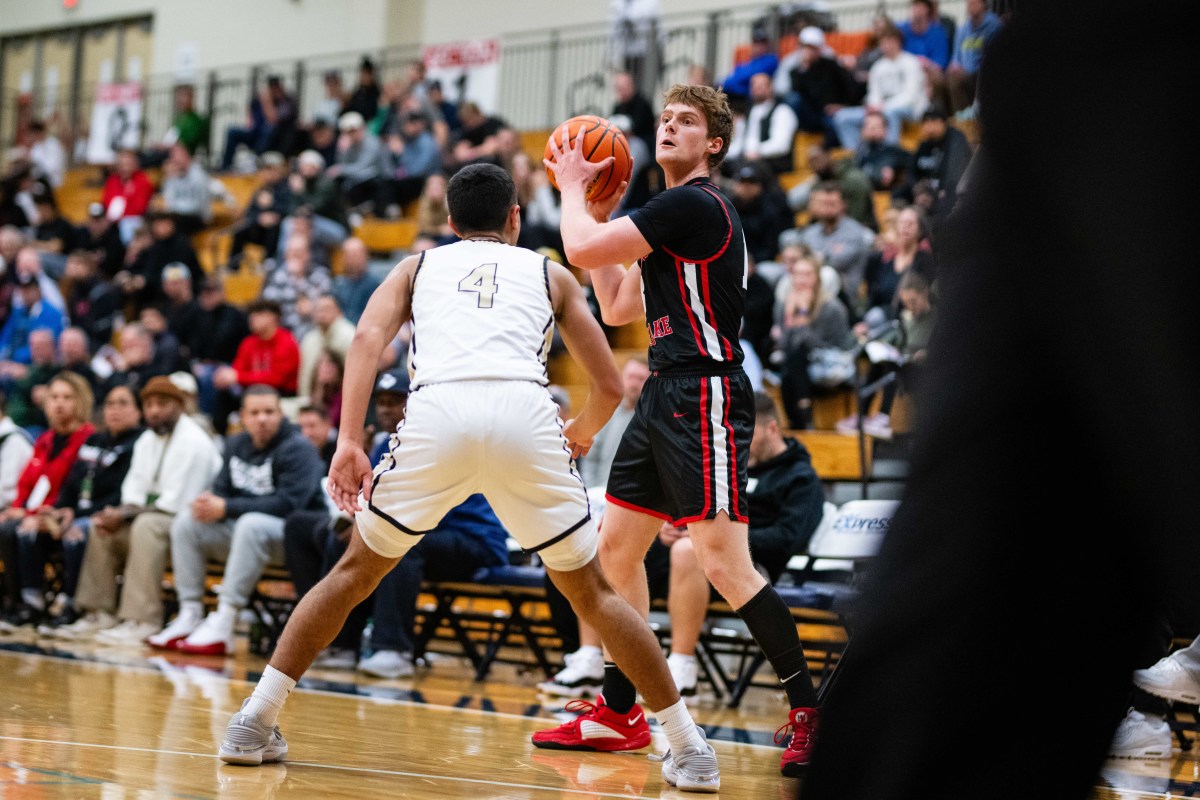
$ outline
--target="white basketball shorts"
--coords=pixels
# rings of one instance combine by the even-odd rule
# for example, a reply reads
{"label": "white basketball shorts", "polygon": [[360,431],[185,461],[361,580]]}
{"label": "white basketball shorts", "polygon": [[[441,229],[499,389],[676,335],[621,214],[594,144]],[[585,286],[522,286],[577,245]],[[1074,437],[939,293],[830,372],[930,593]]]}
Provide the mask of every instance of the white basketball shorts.
{"label": "white basketball shorts", "polygon": [[590,514],[586,489],[571,458],[554,403],[545,387],[529,381],[464,381],[424,385],[409,396],[405,418],[391,438],[390,447],[374,470],[373,491],[369,505],[360,494],[356,525],[367,546],[385,558],[400,558],[426,534],[434,529],[448,511],[476,492],[483,494],[506,529],[527,553],[536,553],[549,568],[567,572],[583,566],[596,556],[597,530]]}

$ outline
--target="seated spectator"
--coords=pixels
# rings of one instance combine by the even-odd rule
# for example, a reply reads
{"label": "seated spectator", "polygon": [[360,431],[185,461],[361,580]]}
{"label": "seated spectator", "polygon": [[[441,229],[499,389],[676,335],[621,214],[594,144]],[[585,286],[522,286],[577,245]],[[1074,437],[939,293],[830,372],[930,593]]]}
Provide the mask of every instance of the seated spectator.
{"label": "seated spectator", "polygon": [[325,409],[315,405],[306,405],[297,410],[297,425],[302,435],[311,442],[321,457],[323,464],[326,473],[336,450],[336,441],[337,431]]}
{"label": "seated spectator", "polygon": [[371,295],[378,286],[381,281],[369,272],[369,254],[363,240],[351,236],[343,242],[341,249],[342,257],[341,261],[342,269],[341,274],[333,278],[332,292],[346,319],[353,325],[357,323]]}
{"label": "seated spectator", "polygon": [[61,280],[64,274],[67,254],[76,248],[81,237],[79,229],[73,224],[62,216],[53,195],[44,191],[36,191],[33,195],[39,221],[33,230],[33,236],[27,245],[40,253],[43,270],[55,280]]}
{"label": "seated spectator", "polygon": [[297,234],[293,234],[285,246],[284,258],[281,262],[271,261],[268,265],[261,291],[261,298],[279,303],[282,313],[281,324],[300,340],[313,325],[313,306],[321,295],[330,293],[332,289],[332,279],[326,267],[312,263],[311,251],[307,241]]}
{"label": "seated spectator", "polygon": [[822,347],[849,349],[854,345],[847,308],[838,298],[827,291],[820,278],[821,265],[816,254],[800,245],[791,245],[784,257],[790,272],[784,279],[786,289],[776,306],[771,334],[776,348],[769,361],[779,374],[782,400],[790,429],[806,429],[811,427],[812,399],[817,390],[810,379],[808,367],[812,350]]}
{"label": "seated spectator", "polygon": [[380,100],[381,90],[378,82],[376,66],[372,59],[367,56],[363,56],[360,62],[358,72],[358,83],[348,97],[340,113],[356,112],[368,123],[375,119],[380,109]]}
{"label": "seated spectator", "polygon": [[[796,64],[786,73],[786,87],[781,95],[796,114],[800,130],[824,134],[826,146],[832,148],[840,145],[832,120],[835,113],[845,107],[859,105],[863,98],[863,90],[854,77],[826,48],[824,33],[818,26],[807,26],[800,31]],[[775,81],[776,93],[780,95],[778,75]]]}
{"label": "seated spectator", "polygon": [[341,245],[348,235],[347,221],[344,201],[333,178],[324,175],[326,160],[314,150],[305,150],[297,159],[296,171],[288,177],[288,186],[293,196],[292,212],[282,220],[278,249],[276,255],[281,258],[283,254],[283,246],[291,235],[297,222],[310,228],[309,238],[313,247],[328,251]]}
{"label": "seated spectator", "polygon": [[260,157],[258,175],[259,183],[238,222],[234,223],[233,244],[229,248],[229,264],[236,264],[247,245],[259,245],[269,259],[280,247],[280,233],[283,220],[291,211],[295,200],[288,178],[287,162],[279,152],[267,151]]}
{"label": "seated spectator", "polygon": [[722,173],[732,176],[742,165],[757,161],[770,169],[774,176],[794,169],[793,153],[798,125],[796,114],[791,107],[775,96],[771,74],[761,71],[752,77],[750,83],[750,107],[745,115],[736,115],[728,153],[722,164]]}
{"label": "seated spectator", "polygon": [[544,169],[540,163],[535,166],[526,153],[515,154],[511,166],[511,173],[516,186],[518,203],[521,216],[521,225],[517,245],[534,250],[547,247],[561,254],[563,247],[560,230],[561,212],[559,196],[551,185]]}
{"label": "seated spectator", "polygon": [[8,397],[8,409],[14,422],[33,436],[40,435],[46,428],[48,423],[43,409],[49,383],[61,370],[57,356],[53,331],[43,328],[31,330],[29,337],[30,362],[26,365],[15,362],[0,362],[0,380],[6,388],[3,393]]}
{"label": "seated spectator", "polygon": [[874,189],[868,176],[856,166],[852,158],[834,158],[828,148],[823,145],[810,145],[806,153],[808,169],[813,173],[803,181],[795,185],[787,194],[787,200],[790,210],[795,213],[808,209],[811,190],[821,182],[836,181],[841,189],[848,216],[874,231],[878,231],[879,225],[875,212],[873,193]]}
{"label": "seated spectator", "polygon": [[281,76],[272,75],[267,78],[265,87],[257,92],[249,105],[245,127],[232,126],[227,129],[225,145],[219,170],[226,173],[231,169],[239,146],[247,146],[256,157],[273,150],[287,155],[295,137],[298,118],[298,104],[296,98],[284,89]]}
{"label": "seated spectator", "polygon": [[175,334],[171,331],[161,306],[147,306],[140,312],[139,319],[142,326],[151,337],[153,342],[154,360],[157,368],[168,375],[178,371],[186,371],[188,366],[187,354]]}
{"label": "seated spectator", "polygon": [[456,241],[458,237],[452,230],[448,222],[449,214],[446,197],[448,181],[444,173],[435,173],[427,179],[424,190],[418,201],[417,218],[419,230],[419,237],[428,238],[438,245]]}
{"label": "seated spectator", "polygon": [[446,99],[441,81],[436,79],[432,79],[425,82],[427,99],[430,107],[436,114],[432,130],[441,152],[448,152],[450,142],[455,141],[461,134],[462,128],[457,106],[453,103]]}
{"label": "seated spectator", "polygon": [[184,264],[190,272],[194,292],[205,274],[189,236],[180,231],[174,215],[163,211],[154,211],[146,215],[150,236],[149,244],[142,249],[129,248],[126,254],[135,253],[133,262],[114,277],[114,282],[125,296],[127,314],[137,315],[144,306],[162,302],[165,298],[162,292],[161,278],[164,268],[173,264]]}
{"label": "seated spectator", "polygon": [[612,81],[614,100],[609,119],[619,115],[627,117],[630,123],[630,130],[624,131],[628,137],[635,137],[644,142],[648,151],[652,153],[654,149],[658,119],[658,115],[648,99],[637,87],[632,74],[627,71],[619,71],[613,74]]}
{"label": "seated spectator", "polygon": [[336,163],[326,168],[325,176],[335,181],[339,191],[348,205],[356,209],[356,213],[364,214],[378,208],[381,212],[385,206],[380,202],[384,176],[388,175],[387,151],[379,137],[366,129],[365,121],[358,112],[345,112],[339,119],[338,125],[340,132]]}
{"label": "seated spectator", "polygon": [[610,418],[596,435],[590,450],[579,462],[580,473],[587,488],[602,490],[606,488],[613,459],[625,429],[632,418],[646,380],[650,377],[649,367],[644,356],[636,355],[628,358],[622,366],[621,372],[623,393],[621,402]]}
{"label": "seated spectator", "polygon": [[864,105],[842,108],[834,114],[833,123],[843,148],[854,150],[858,146],[863,117],[871,111],[884,114],[888,122],[888,141],[893,144],[899,143],[903,122],[918,120],[929,104],[926,76],[921,64],[915,56],[902,50],[903,34],[893,26],[884,29],[880,36],[881,57],[870,68]]}
{"label": "seated spectator", "polygon": [[[324,505],[320,488],[322,462],[315,448],[283,415],[278,391],[268,386],[256,385],[247,388],[242,397],[241,420],[245,430],[227,440],[222,465],[210,491],[205,491],[179,512],[171,526],[171,565],[181,609],[169,625],[146,640],[153,646],[194,654],[232,655],[234,628],[239,611],[246,608],[259,578],[269,564],[284,565],[284,518],[295,509],[319,509]],[[224,563],[218,609],[205,617],[202,612],[208,561]]]}
{"label": "seated spectator", "polygon": [[126,149],[118,152],[114,168],[107,177],[103,190],[101,201],[108,219],[116,223],[123,243],[129,245],[135,226],[148,209],[155,187],[141,167],[139,157],[135,151]]}
{"label": "seated spectator", "polygon": [[415,111],[407,111],[401,116],[396,130],[385,131],[390,170],[385,174],[383,192],[388,218],[400,217],[401,209],[418,198],[429,175],[441,170],[442,156],[425,115]]}
{"label": "seated spectator", "polygon": [[170,127],[159,144],[143,157],[143,163],[150,165],[161,162],[167,158],[170,147],[176,144],[182,145],[189,154],[196,155],[202,150],[207,151],[210,143],[210,120],[195,110],[195,86],[188,83],[180,83],[173,88],[174,116]]}
{"label": "seated spectator", "polygon": [[321,99],[317,103],[313,113],[313,121],[334,124],[345,108],[348,96],[341,69],[332,69],[324,72],[322,76],[322,82],[324,93]]}
{"label": "seated spectator", "polygon": [[974,106],[979,72],[987,46],[1003,26],[999,17],[989,9],[985,0],[966,0],[965,8],[967,18],[957,30],[954,40],[950,62],[946,71],[946,84],[948,103],[947,110],[951,113],[963,112]]}
{"label": "seated spectator", "polygon": [[626,136],[632,161],[632,170],[629,180],[629,185],[613,216],[621,216],[641,207],[664,186],[662,170],[653,157],[654,144],[647,145],[643,139],[633,134],[632,122],[626,115],[614,114],[608,119]]}
{"label": "seated spectator", "polygon": [[218,366],[212,374],[212,385],[218,391],[214,403],[213,423],[218,433],[223,436],[228,427],[229,414],[239,406],[242,392],[250,386],[262,384],[275,390],[280,396],[295,397],[298,382],[299,360],[299,347],[290,331],[281,326],[282,311],[278,303],[267,299],[258,299],[248,307],[249,334],[240,344],[231,366]]}
{"label": "seated spectator", "polygon": [[33,119],[26,125],[29,159],[35,174],[46,180],[52,190],[58,190],[63,184],[68,162],[66,150],[59,138],[51,133],[46,123],[40,119]]}
{"label": "seated spectator", "polygon": [[[315,301],[313,315],[314,324],[300,340],[300,365],[298,395],[315,400],[314,385],[318,362],[323,352],[332,351],[343,363],[355,333],[355,325],[343,315],[334,295],[326,293],[319,296]],[[324,405],[329,410],[328,404],[318,403]]]}
{"label": "seated spectator", "polygon": [[43,586],[44,573],[23,575],[18,562],[18,534],[25,519],[52,511],[64,481],[76,459],[80,448],[95,431],[91,422],[93,397],[85,379],[71,373],[61,373],[50,381],[45,408],[50,427],[35,440],[33,454],[18,480],[18,490],[11,506],[0,513],[0,560],[4,565],[4,580],[8,612],[3,625],[8,629],[37,625],[42,621],[47,604]]}
{"label": "seated spectator", "polygon": [[119,334],[119,349],[108,352],[103,362],[112,368],[112,372],[101,377],[101,390],[104,395],[114,385],[129,385],[140,391],[153,377],[169,375],[176,366],[176,353],[156,353],[153,335],[139,322],[125,324]]}
{"label": "seated spectator", "polygon": [[[194,297],[190,271],[183,264],[169,264],[162,272],[161,283],[164,300],[156,307],[165,319],[168,329],[179,343],[181,357],[189,363],[192,359],[191,342],[201,315],[201,309]],[[213,330],[203,330],[202,334],[209,337],[213,334]],[[206,276],[205,283],[210,279]]]}
{"label": "seated spectator", "polygon": [[[66,303],[58,281],[46,273],[43,268],[40,253],[28,246],[23,246],[16,254],[11,280],[17,285],[25,278],[31,277],[35,279],[40,289],[42,302],[57,309],[65,315]],[[25,307],[25,295],[18,290],[11,295],[11,310]]]}
{"label": "seated spectator", "polygon": [[762,162],[751,161],[740,167],[735,174],[731,194],[733,203],[741,218],[746,247],[754,261],[774,261],[778,249],[780,235],[794,225],[794,216],[788,207],[787,199],[774,177]]}
{"label": "seated spectator", "polygon": [[921,125],[921,140],[913,157],[913,176],[915,182],[928,181],[935,197],[932,213],[934,218],[943,217],[951,211],[957,201],[960,182],[963,178],[973,155],[973,148],[963,132],[948,124],[945,113],[939,109],[931,108],[923,115]]}
{"label": "seated spectator", "polygon": [[0,392],[0,508],[9,508],[16,496],[19,478],[33,452],[33,437],[8,414],[8,398]]}
{"label": "seated spectator", "polygon": [[94,201],[87,207],[87,220],[78,230],[79,235],[77,247],[93,254],[97,261],[99,274],[109,280],[121,269],[124,259],[125,245],[122,241],[117,225],[106,216],[103,204]]}
{"label": "seated spectator", "polygon": [[54,343],[67,323],[61,309],[43,301],[41,284],[36,277],[26,274],[18,278],[18,290],[22,303],[13,308],[6,323],[0,331],[0,364],[7,362],[28,365],[31,360],[29,348],[30,331],[41,329],[50,330]]}
{"label": "seated spectator", "polygon": [[163,201],[161,210],[174,216],[178,230],[187,236],[191,236],[212,222],[213,214],[213,197],[210,184],[212,179],[182,143],[177,142],[169,148],[169,155],[163,165],[160,191]]}
{"label": "seated spectator", "polygon": [[811,190],[809,205],[809,224],[804,228],[785,231],[780,238],[781,248],[794,243],[804,243],[817,254],[821,262],[835,268],[840,278],[840,295],[853,319],[861,315],[863,299],[861,295],[867,262],[872,252],[875,236],[873,231],[847,215],[845,202],[841,188],[836,182],[828,181],[819,184]]}
{"label": "seated spectator", "polygon": [[[884,249],[873,253],[868,263],[866,274],[867,308],[880,308],[888,318],[896,318],[899,310],[896,299],[896,291],[902,275],[910,268],[919,271],[932,281],[936,271],[934,256],[929,241],[928,225],[924,213],[916,206],[907,206],[897,212],[892,243]],[[855,331],[860,337],[867,332],[867,324],[861,321],[855,327]]]}
{"label": "seated spectator", "polygon": [[779,58],[765,28],[755,24],[751,34],[750,51],[747,60],[735,66],[727,76],[716,84],[728,96],[730,105],[735,114],[748,112],[750,101],[752,77],[760,72],[772,77],[778,68]]}
{"label": "seated spectator", "polygon": [[912,153],[889,141],[888,119],[882,112],[868,112],[862,119],[860,143],[853,153],[854,163],[868,176],[875,191],[886,191],[894,195],[903,195],[910,185],[912,170]]}
{"label": "seated spectator", "polygon": [[904,38],[903,50],[916,56],[926,74],[928,90],[931,101],[944,105],[945,81],[945,72],[950,60],[950,51],[955,35],[944,26],[934,0],[911,0],[909,19],[897,25]]}
{"label": "seated spectator", "polygon": [[[749,541],[755,565],[771,583],[777,583],[791,557],[803,553],[823,516],[825,496],[822,484],[813,468],[809,452],[800,441],[783,433],[773,398],[760,392],[755,394],[755,425],[749,451]],[[710,602],[718,598],[702,571],[687,529],[664,523],[645,560],[651,598],[666,599],[671,629],[669,667],[681,696],[696,694],[698,674],[695,652]]]}
{"label": "seated spectator", "polygon": [[459,108],[459,117],[462,128],[458,138],[451,145],[451,159],[446,166],[451,172],[469,163],[483,161],[500,164],[499,154],[501,147],[499,132],[507,127],[507,123],[498,116],[485,114],[474,101],[464,101]]}
{"label": "seated spectator", "polygon": [[61,626],[73,623],[81,616],[74,602],[90,528],[90,514],[119,501],[122,482],[129,470],[135,441],[142,433],[140,404],[131,387],[117,386],[110,390],[103,400],[102,425],[85,442],[64,481],[53,506],[44,506],[37,514],[25,517],[18,526],[17,543],[19,570],[24,588],[40,590],[43,576],[53,551],[61,551],[63,566],[62,587],[38,632],[44,635]]}
{"label": "seated spectator", "polygon": [[[112,341],[118,324],[124,324],[123,297],[118,289],[99,272],[95,252],[77,249],[68,256],[66,267],[67,288],[66,305],[71,324],[80,327],[96,347]],[[190,286],[190,274],[188,280]]]}
{"label": "seated spectator", "polygon": [[[94,637],[104,645],[140,646],[146,638],[161,629],[164,619],[162,583],[167,564],[170,528],[175,515],[190,504],[201,492],[209,489],[222,463],[216,443],[184,410],[185,394],[166,376],[152,378],[140,392],[146,427],[134,443],[129,469],[120,486],[119,497],[95,509],[90,518],[90,534],[81,569],[76,605],[83,616],[75,623],[56,629],[57,638],[80,640]],[[121,580],[118,606],[118,576]]]}
{"label": "seated spectator", "polygon": [[81,328],[73,326],[63,330],[59,337],[58,346],[58,362],[63,370],[70,371],[86,379],[93,391],[94,396],[99,396],[100,382],[91,365],[93,355],[87,333]]}
{"label": "seated spectator", "polygon": [[215,418],[216,391],[212,378],[219,367],[232,365],[242,341],[250,334],[247,317],[243,311],[227,302],[223,282],[219,276],[211,275],[206,278],[196,303],[198,307],[195,324],[189,327],[181,340],[191,359],[191,371],[197,378],[199,407],[202,412]]}
{"label": "seated spectator", "polygon": [[343,395],[342,388],[345,375],[345,357],[333,349],[325,349],[318,356],[314,370],[311,400],[325,409],[331,424],[335,427],[340,427]]}

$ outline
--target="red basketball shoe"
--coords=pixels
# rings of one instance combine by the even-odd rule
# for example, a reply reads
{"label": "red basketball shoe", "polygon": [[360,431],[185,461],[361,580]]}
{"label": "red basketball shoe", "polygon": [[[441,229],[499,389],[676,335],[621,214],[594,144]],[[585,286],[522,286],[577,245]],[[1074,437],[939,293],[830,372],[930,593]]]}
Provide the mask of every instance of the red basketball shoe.
{"label": "red basketball shoe", "polygon": [[646,747],[651,743],[651,732],[643,710],[637,703],[625,714],[618,714],[606,706],[602,695],[595,704],[582,700],[572,700],[565,705],[566,710],[583,712],[578,718],[553,728],[535,732],[531,738],[536,747],[550,749],[601,751],[605,752],[634,750]]}
{"label": "red basketball shoe", "polygon": [[791,737],[781,757],[781,774],[790,777],[799,777],[804,775],[811,760],[812,751],[815,746],[819,724],[819,709],[799,707],[792,710],[789,716],[789,721],[775,733],[775,743],[782,743],[790,731]]}

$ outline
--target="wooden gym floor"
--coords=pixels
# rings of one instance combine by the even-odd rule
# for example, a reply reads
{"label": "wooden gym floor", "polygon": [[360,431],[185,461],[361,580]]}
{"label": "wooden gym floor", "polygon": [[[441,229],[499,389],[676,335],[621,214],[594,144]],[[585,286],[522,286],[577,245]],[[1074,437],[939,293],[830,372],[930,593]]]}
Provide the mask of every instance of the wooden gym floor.
{"label": "wooden gym floor", "polygon": [[[646,759],[646,753],[592,754],[540,750],[529,744],[530,733],[566,716],[533,688],[539,677],[499,663],[486,682],[474,682],[466,660],[444,655],[408,680],[377,680],[349,672],[311,671],[290,698],[279,723],[290,746],[288,762],[256,768],[225,766],[214,756],[225,724],[252,687],[265,661],[244,653],[228,659],[156,653],[144,648],[120,649],[0,638],[0,798],[75,798],[113,800],[117,798],[343,798],[379,796],[402,798],[621,798],[686,796],[663,783],[659,765]],[[800,781],[780,777],[773,733],[782,721],[783,694],[769,689],[751,688],[739,709],[731,710],[705,693],[691,706],[719,752],[723,797],[792,800]],[[1092,799],[1188,797],[1200,795],[1200,759],[1191,751],[1164,762],[1109,761],[1098,780]],[[666,748],[660,731],[656,730],[653,751]]]}

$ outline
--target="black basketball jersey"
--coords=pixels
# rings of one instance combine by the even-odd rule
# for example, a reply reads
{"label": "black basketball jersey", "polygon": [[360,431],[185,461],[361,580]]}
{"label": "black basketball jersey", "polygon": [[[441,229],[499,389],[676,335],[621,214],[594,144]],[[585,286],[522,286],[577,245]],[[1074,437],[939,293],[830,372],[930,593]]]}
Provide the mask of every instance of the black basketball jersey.
{"label": "black basketball jersey", "polygon": [[704,374],[717,374],[740,366],[743,356],[739,338],[744,312],[747,281],[747,254],[740,219],[731,202],[709,179],[701,177],[662,192],[631,213],[630,218],[654,250],[641,260],[647,326],[650,338],[649,367],[656,371],[694,371]]}

